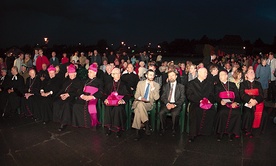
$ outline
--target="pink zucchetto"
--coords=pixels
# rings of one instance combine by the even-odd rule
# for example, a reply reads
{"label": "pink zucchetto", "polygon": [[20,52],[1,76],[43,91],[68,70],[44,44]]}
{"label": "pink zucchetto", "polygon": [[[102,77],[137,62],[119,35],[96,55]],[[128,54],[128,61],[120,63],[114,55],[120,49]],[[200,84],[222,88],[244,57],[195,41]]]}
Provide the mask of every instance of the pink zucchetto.
{"label": "pink zucchetto", "polygon": [[76,69],[74,65],[72,64],[70,64],[67,68],[67,72],[70,73],[75,73],[76,71]]}
{"label": "pink zucchetto", "polygon": [[47,72],[54,71],[56,72],[56,68],[52,65],[50,65],[47,70],[49,71]]}
{"label": "pink zucchetto", "polygon": [[97,66],[96,64],[92,64],[90,65],[88,70],[93,70],[91,71],[97,72],[98,71]]}

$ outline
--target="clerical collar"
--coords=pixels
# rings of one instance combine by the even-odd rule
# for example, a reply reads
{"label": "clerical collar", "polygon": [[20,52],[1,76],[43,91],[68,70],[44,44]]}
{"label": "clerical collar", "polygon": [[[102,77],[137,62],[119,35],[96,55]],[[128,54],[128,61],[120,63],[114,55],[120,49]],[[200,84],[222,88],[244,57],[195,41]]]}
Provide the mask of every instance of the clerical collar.
{"label": "clerical collar", "polygon": [[201,82],[205,81],[198,78],[197,79]]}
{"label": "clerical collar", "polygon": [[114,82],[118,82],[120,80],[115,80],[114,78]]}
{"label": "clerical collar", "polygon": [[247,80],[252,83],[254,80],[255,79],[251,80]]}
{"label": "clerical collar", "polygon": [[228,83],[226,82],[228,81],[224,82],[221,83],[225,84]]}

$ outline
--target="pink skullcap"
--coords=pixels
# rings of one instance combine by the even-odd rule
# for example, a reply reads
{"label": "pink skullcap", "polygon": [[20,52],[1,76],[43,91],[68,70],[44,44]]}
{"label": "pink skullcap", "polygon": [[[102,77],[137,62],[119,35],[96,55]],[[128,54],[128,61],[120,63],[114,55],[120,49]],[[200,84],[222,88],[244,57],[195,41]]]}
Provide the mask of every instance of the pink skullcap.
{"label": "pink skullcap", "polygon": [[48,72],[52,71],[56,71],[56,68],[52,65],[50,65],[47,70],[48,70]]}
{"label": "pink skullcap", "polygon": [[67,72],[70,73],[75,73],[76,71],[75,65],[71,64],[67,67]]}
{"label": "pink skullcap", "polygon": [[90,65],[88,70],[93,70],[91,71],[97,72],[98,71],[97,66],[96,64],[92,64]]}

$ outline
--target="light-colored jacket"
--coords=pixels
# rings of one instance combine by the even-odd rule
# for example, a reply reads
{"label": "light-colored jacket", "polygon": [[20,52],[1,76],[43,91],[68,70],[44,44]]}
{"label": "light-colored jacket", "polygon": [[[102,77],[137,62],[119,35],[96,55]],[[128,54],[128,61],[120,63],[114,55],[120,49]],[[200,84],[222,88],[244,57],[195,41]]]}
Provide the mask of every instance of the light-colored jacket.
{"label": "light-colored jacket", "polygon": [[[154,90],[151,90],[150,88],[149,98],[149,102],[153,105],[154,102],[160,98],[160,85],[158,83],[154,82],[153,81]],[[143,97],[145,93],[146,81],[145,79],[144,81],[140,81],[138,82],[135,94],[134,96],[136,100],[137,99],[140,97]],[[134,101],[133,104],[133,108],[135,108],[137,104],[137,101]]]}
{"label": "light-colored jacket", "polygon": [[275,75],[274,77],[274,72],[276,68],[276,60],[274,57],[269,64],[269,60],[268,58],[267,63],[267,65],[268,63],[270,67],[271,71],[271,81],[275,81],[276,79]]}

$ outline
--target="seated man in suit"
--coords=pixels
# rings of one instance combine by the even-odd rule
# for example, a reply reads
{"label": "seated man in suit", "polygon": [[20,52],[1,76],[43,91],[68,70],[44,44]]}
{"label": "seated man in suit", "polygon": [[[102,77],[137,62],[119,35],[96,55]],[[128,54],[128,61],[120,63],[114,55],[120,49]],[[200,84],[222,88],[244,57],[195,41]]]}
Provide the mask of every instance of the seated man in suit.
{"label": "seated man in suit", "polygon": [[176,132],[175,132],[178,126],[179,116],[179,114],[181,110],[182,105],[184,102],[185,97],[184,92],[184,85],[181,84],[176,81],[177,75],[176,71],[169,71],[168,74],[168,80],[169,82],[163,86],[163,93],[161,97],[161,100],[163,105],[159,114],[161,123],[161,130],[160,135],[163,135],[165,130],[165,125],[166,119],[165,121],[166,115],[166,113],[171,113],[173,125],[172,126],[172,135],[175,136]]}
{"label": "seated man in suit", "polygon": [[140,131],[142,125],[146,126],[146,135],[150,135],[150,132],[148,122],[148,115],[147,111],[151,110],[155,101],[159,99],[160,95],[159,96],[160,85],[154,81],[153,82],[155,74],[154,71],[149,69],[146,73],[146,75],[145,75],[147,79],[143,81],[139,81],[137,85],[136,92],[134,96],[135,97],[135,101],[133,103],[132,108],[134,109],[134,113],[135,113],[133,122],[132,127],[136,129],[137,129],[135,140],[136,141],[137,141],[141,138]]}

